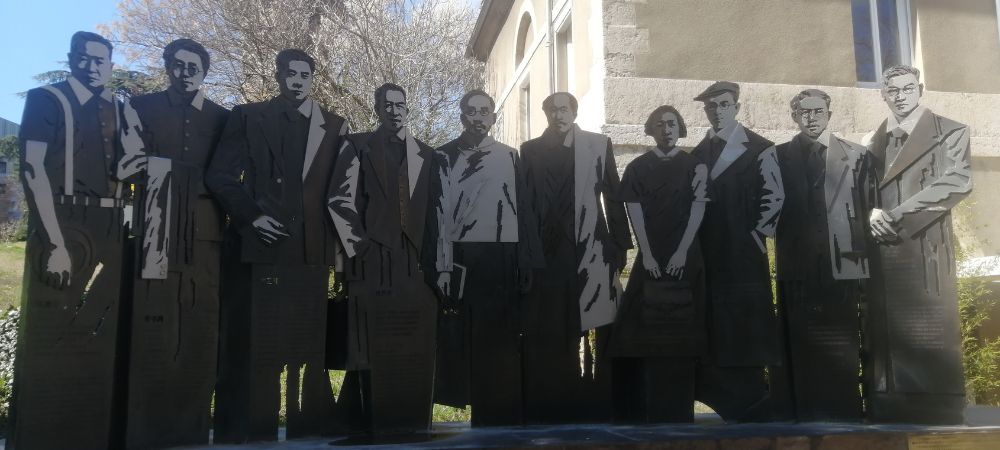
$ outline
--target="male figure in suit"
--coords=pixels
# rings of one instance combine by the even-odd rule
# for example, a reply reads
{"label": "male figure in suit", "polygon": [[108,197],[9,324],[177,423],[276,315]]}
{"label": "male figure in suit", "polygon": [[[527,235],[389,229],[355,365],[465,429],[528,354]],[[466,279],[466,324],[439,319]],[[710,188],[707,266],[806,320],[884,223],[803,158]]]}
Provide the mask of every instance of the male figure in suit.
{"label": "male figure in suit", "polygon": [[73,34],[68,55],[70,74],[68,80],[28,91],[20,133],[21,173],[30,216],[25,261],[24,287],[12,399],[11,431],[6,442],[8,448],[41,449],[103,449],[112,446],[111,435],[114,419],[115,366],[124,236],[121,185],[114,176],[119,152],[118,132],[120,104],[106,85],[112,74],[112,44],[100,35],[83,31]]}
{"label": "male figure in suit", "polygon": [[775,238],[778,296],[786,331],[788,356],[784,373],[791,376],[790,383],[795,419],[802,421],[859,421],[861,417],[861,398],[858,386],[858,370],[860,362],[859,319],[860,280],[868,278],[869,267],[866,249],[867,207],[865,199],[867,148],[834,136],[827,128],[832,113],[829,95],[818,89],[807,89],[791,100],[791,115],[801,131],[789,142],[777,146],[785,199]]}
{"label": "male figure in suit", "polygon": [[226,122],[228,111],[205,97],[200,87],[209,69],[209,55],[202,45],[189,39],[177,39],[166,46],[163,55],[170,86],[164,91],[132,98],[124,107],[123,156],[118,165],[118,177],[137,184],[135,234],[139,250],[133,266],[126,272],[132,292],[127,421],[125,443],[128,448],[207,444],[211,426],[210,409],[215,384],[218,332],[220,248],[223,216],[204,184],[204,174]]}
{"label": "male figure in suit", "polygon": [[950,210],[972,192],[969,127],[935,114],[920,104],[923,88],[918,70],[909,66],[894,66],[883,72],[882,95],[891,113],[873,134],[870,145],[875,175],[874,207],[870,216],[871,232],[878,245],[873,257],[872,285],[865,329],[867,353],[866,394],[870,404],[869,418],[874,421],[894,421],[933,423],[962,423],[965,401],[953,234]]}
{"label": "male figure in suit", "polygon": [[739,102],[740,88],[736,83],[721,81],[713,84],[694,99],[702,102],[712,128],[692,152],[707,165],[709,172],[709,198],[700,234],[706,274],[709,356],[700,364],[696,397],[711,407],[727,420],[766,420],[771,417],[764,366],[780,363],[781,354],[778,339],[778,325],[773,308],[765,237],[774,235],[784,198],[780,172],[773,143],[744,127],[735,119],[741,107]]}
{"label": "male figure in suit", "polygon": [[434,149],[414,138],[407,124],[408,110],[405,89],[389,82],[375,91],[375,108],[382,123],[375,131],[350,136],[338,160],[329,196],[329,211],[343,242],[346,255],[353,258],[345,271],[349,298],[348,373],[342,389],[345,402],[361,398],[363,425],[378,434],[425,431],[430,428],[434,371],[437,300],[431,287],[433,268],[426,273],[424,267],[433,267],[435,215],[432,211],[441,192],[433,169]]}
{"label": "male figure in suit", "polygon": [[[544,99],[543,106],[549,125],[541,137],[527,141],[520,146],[525,182],[521,219],[534,223],[542,245],[541,254],[528,255],[522,268],[526,293],[522,306],[524,361],[525,420],[530,423],[563,422],[581,420],[607,420],[610,415],[610,388],[603,366],[595,371],[589,348],[585,350],[582,377],[580,355],[581,338],[588,330],[612,323],[616,314],[621,290],[618,277],[625,264],[625,251],[632,246],[624,204],[616,200],[620,180],[613,155],[611,141],[605,136],[581,130],[575,123],[578,102],[570,93],[558,92]],[[605,336],[602,330],[597,348],[601,349]],[[599,353],[597,363],[603,365],[606,359]]]}
{"label": "male figure in suit", "polygon": [[278,439],[279,375],[287,365],[286,407],[289,437],[321,433],[330,422],[334,400],[325,368],[325,350],[329,267],[334,265],[339,246],[335,229],[326,214],[326,193],[336,156],[348,128],[345,119],[324,110],[310,97],[315,61],[302,50],[290,49],[279,52],[276,59],[276,76],[281,94],[268,101],[237,106],[232,111],[206,177],[206,184],[230,216],[223,269],[219,375],[216,400],[215,442]]}

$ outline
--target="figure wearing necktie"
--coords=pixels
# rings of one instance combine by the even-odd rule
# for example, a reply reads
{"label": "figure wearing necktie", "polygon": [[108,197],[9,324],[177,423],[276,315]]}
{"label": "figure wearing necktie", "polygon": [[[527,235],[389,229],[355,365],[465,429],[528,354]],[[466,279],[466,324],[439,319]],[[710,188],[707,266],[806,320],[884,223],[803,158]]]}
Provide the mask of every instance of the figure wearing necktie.
{"label": "figure wearing necktie", "polygon": [[375,109],[382,124],[373,132],[351,135],[340,154],[328,195],[328,210],[341,237],[347,256],[351,258],[346,268],[349,309],[347,366],[350,371],[345,378],[340,402],[353,408],[352,417],[361,419],[356,425],[378,434],[418,432],[428,430],[431,424],[437,314],[437,300],[432,289],[434,281],[434,260],[437,219],[434,210],[440,197],[440,184],[434,165],[434,149],[414,138],[407,125],[408,109],[405,89],[389,82],[375,90]]}
{"label": "figure wearing necktie", "polygon": [[709,349],[699,368],[697,398],[711,407],[727,420],[760,420],[770,418],[769,390],[765,376],[765,366],[780,364],[779,329],[773,306],[765,238],[774,235],[784,198],[781,176],[773,143],[742,126],[736,119],[740,106],[738,84],[717,81],[694,99],[704,102],[704,108],[712,127],[692,153],[708,166],[709,174],[709,201],[700,233],[706,278]]}
{"label": "figure wearing necktie", "polygon": [[120,104],[106,84],[112,77],[112,44],[100,35],[79,31],[72,36],[68,58],[71,74],[65,81],[33,89],[27,92],[19,139],[21,155],[21,176],[29,212],[21,316],[15,362],[10,434],[6,441],[7,448],[32,449],[104,449],[114,446],[109,439],[118,417],[114,417],[115,369],[122,269],[125,237],[121,191],[114,169],[119,154]]}
{"label": "figure wearing necktie", "polygon": [[861,283],[869,274],[866,236],[867,207],[864,188],[867,184],[867,148],[833,135],[827,128],[831,116],[830,97],[822,90],[808,89],[795,96],[791,102],[791,114],[801,131],[789,142],[777,146],[785,198],[775,238],[778,297],[786,332],[788,356],[784,370],[772,374],[772,378],[787,380],[790,397],[786,414],[800,421],[860,421],[862,413],[858,379],[860,361],[859,320],[858,313]]}
{"label": "figure wearing necktie", "polygon": [[334,162],[347,130],[346,120],[322,109],[310,96],[315,61],[302,50],[290,49],[279,52],[276,59],[276,75],[281,94],[266,102],[239,105],[233,109],[206,176],[206,184],[230,217],[223,253],[221,305],[219,378],[216,396],[215,442],[244,442],[248,440],[276,440],[278,436],[279,378],[287,366],[286,407],[288,436],[314,435],[330,430],[333,411],[332,391],[325,367],[325,351],[329,270],[337,261],[340,249],[337,234],[326,210],[326,194]]}
{"label": "figure wearing necktie", "polygon": [[163,53],[170,85],[167,90],[131,98],[124,110],[125,126],[122,136],[124,154],[118,165],[118,177],[136,185],[134,232],[137,242],[136,262],[127,273],[133,294],[125,445],[129,448],[207,444],[211,426],[210,411],[215,382],[218,343],[220,246],[223,215],[204,184],[204,170],[210,161],[229,115],[227,110],[205,98],[201,86],[209,67],[209,55],[202,45],[186,38],[168,43]]}
{"label": "figure wearing necktie", "polygon": [[896,65],[883,73],[882,94],[891,114],[873,134],[870,145],[875,175],[870,226],[878,251],[873,253],[871,286],[865,332],[866,339],[865,392],[869,402],[869,418],[874,421],[962,424],[965,401],[959,314],[957,306],[957,284],[951,209],[972,192],[969,128],[964,125],[935,114],[920,104],[923,89],[917,68]]}

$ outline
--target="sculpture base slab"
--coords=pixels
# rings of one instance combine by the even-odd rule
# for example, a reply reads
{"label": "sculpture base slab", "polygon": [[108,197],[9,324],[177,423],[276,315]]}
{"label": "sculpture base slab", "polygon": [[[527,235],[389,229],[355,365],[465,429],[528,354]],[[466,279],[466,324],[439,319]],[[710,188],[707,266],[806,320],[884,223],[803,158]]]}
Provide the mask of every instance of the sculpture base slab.
{"label": "sculpture base slab", "polygon": [[[432,433],[374,438],[362,436],[339,438],[315,438],[287,441],[196,447],[183,447],[187,450],[295,450],[353,448],[376,446],[380,449],[519,448],[604,449],[749,450],[967,450],[1000,449],[1000,408],[972,407],[966,410],[967,426],[933,426],[897,424],[792,423],[724,424],[715,414],[698,414],[695,424],[625,425],[592,424],[489,428],[471,429],[467,423],[435,423]],[[283,427],[280,439],[284,438]]]}

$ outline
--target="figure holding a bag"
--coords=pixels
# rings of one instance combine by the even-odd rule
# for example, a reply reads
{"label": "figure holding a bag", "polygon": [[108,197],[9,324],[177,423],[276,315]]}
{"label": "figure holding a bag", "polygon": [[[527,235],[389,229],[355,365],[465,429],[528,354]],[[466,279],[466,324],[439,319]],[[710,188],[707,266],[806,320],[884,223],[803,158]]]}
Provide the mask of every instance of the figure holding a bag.
{"label": "figure holding a bag", "polygon": [[704,215],[707,193],[708,170],[705,164],[676,146],[677,140],[686,136],[686,127],[680,113],[671,106],[663,105],[654,110],[646,121],[646,133],[655,139],[657,147],[632,161],[625,169],[618,200],[625,202],[639,244],[639,254],[633,266],[621,307],[618,312],[611,341],[615,395],[615,420],[622,422],[693,422],[696,360],[703,352],[705,341],[703,290],[704,278],[701,251],[696,237]]}

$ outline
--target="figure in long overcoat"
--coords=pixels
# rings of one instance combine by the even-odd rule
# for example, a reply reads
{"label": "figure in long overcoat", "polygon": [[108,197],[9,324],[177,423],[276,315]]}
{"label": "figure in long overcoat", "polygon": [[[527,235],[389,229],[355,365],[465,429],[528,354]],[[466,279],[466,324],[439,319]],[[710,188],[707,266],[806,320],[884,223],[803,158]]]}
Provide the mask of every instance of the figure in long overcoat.
{"label": "figure in long overcoat", "polygon": [[329,430],[334,407],[332,391],[325,367],[329,269],[336,261],[340,243],[326,209],[326,194],[334,162],[347,130],[346,120],[321,108],[310,96],[315,61],[303,51],[289,48],[276,55],[276,76],[281,94],[265,102],[238,105],[231,113],[206,176],[206,184],[230,217],[223,254],[219,370],[215,415],[214,442],[243,442],[249,440],[274,440],[278,438],[279,378],[286,371],[287,436],[315,435]]}
{"label": "figure in long overcoat", "polygon": [[347,373],[341,395],[345,405],[354,405],[354,414],[362,416],[362,425],[377,434],[402,433],[429,430],[431,419],[437,313],[437,301],[432,287],[434,270],[425,272],[424,266],[433,267],[433,258],[421,252],[435,252],[434,240],[437,215],[432,212],[441,191],[434,167],[434,149],[414,138],[407,124],[408,110],[405,90],[396,84],[385,84],[375,91],[375,107],[382,123],[374,132],[351,135],[341,153],[328,197],[329,211],[343,242],[346,255],[351,258],[345,270],[349,300]]}
{"label": "figure in long overcoat", "polygon": [[[522,304],[523,328],[525,413],[527,422],[558,422],[608,419],[610,414],[610,382],[605,369],[597,366],[607,363],[600,352],[595,358],[589,349],[590,339],[580,340],[587,331],[612,323],[620,300],[619,275],[625,263],[625,251],[632,246],[624,205],[616,200],[619,178],[610,141],[606,136],[581,130],[575,123],[578,103],[569,93],[554,93],[542,103],[549,125],[541,137],[522,143],[521,152],[526,188],[523,215],[530,215],[540,235],[542,254],[529,257],[530,266],[521,269],[532,281]],[[596,334],[596,349],[600,351],[606,338],[604,328]]]}
{"label": "figure in long overcoat", "polygon": [[117,169],[120,178],[137,184],[134,227],[137,251],[133,266],[126,272],[132,292],[125,446],[136,448],[207,444],[211,427],[210,410],[215,385],[219,315],[220,246],[224,221],[219,207],[204,185],[204,171],[212,157],[229,112],[205,97],[200,88],[209,68],[209,55],[202,45],[189,39],[177,39],[164,48],[164,60],[170,85],[165,91],[134,97],[124,106],[123,155]]}
{"label": "figure in long overcoat", "polygon": [[709,188],[712,201],[708,204],[700,233],[706,273],[709,352],[699,368],[697,398],[711,407],[726,420],[765,420],[771,417],[769,392],[764,366],[780,364],[782,354],[779,339],[779,328],[774,310],[765,237],[774,235],[783,200],[782,184],[773,143],[746,128],[735,119],[740,109],[738,84],[729,82],[716,82],[694,99],[703,102],[711,127],[704,139],[693,149],[693,154],[706,164],[709,170]]}
{"label": "figure in long overcoat", "polygon": [[112,74],[112,43],[97,34],[79,31],[72,36],[68,57],[71,75],[65,81],[29,90],[19,135],[21,177],[29,211],[22,304],[11,406],[11,431],[6,440],[7,448],[32,449],[105,449],[112,446],[111,434],[115,424],[115,366],[125,234],[121,183],[114,176],[119,153],[120,104],[106,85]]}
{"label": "figure in long overcoat", "polygon": [[857,374],[860,366],[859,307],[862,281],[869,276],[869,260],[867,256],[867,204],[865,200],[869,159],[866,148],[833,135],[827,128],[831,116],[830,97],[822,90],[808,89],[795,96],[791,102],[792,116],[802,131],[790,141],[776,147],[781,170],[785,199],[775,239],[778,297],[786,331],[788,354],[785,374],[789,374],[791,416],[800,421],[856,421],[861,419],[862,407]]}
{"label": "figure in long overcoat", "polygon": [[676,146],[677,140],[687,136],[686,126],[677,109],[665,105],[655,109],[646,121],[646,133],[654,138],[658,146],[629,163],[623,175],[619,197],[626,204],[639,248],[639,253],[631,271],[623,302],[616,318],[610,343],[613,366],[615,420],[621,422],[693,422],[696,364],[704,352],[704,278],[701,250],[697,237],[709,199],[707,191],[708,169],[704,163]]}
{"label": "figure in long overcoat", "polygon": [[907,65],[888,68],[883,76],[882,95],[891,113],[873,134],[870,144],[876,180],[870,224],[872,234],[878,245],[873,257],[872,281],[865,330],[867,359],[865,381],[869,420],[878,421],[962,424],[965,404],[963,366],[957,296],[957,281],[951,209],[972,192],[972,179],[969,127],[931,112],[920,104],[923,88],[918,70]]}

